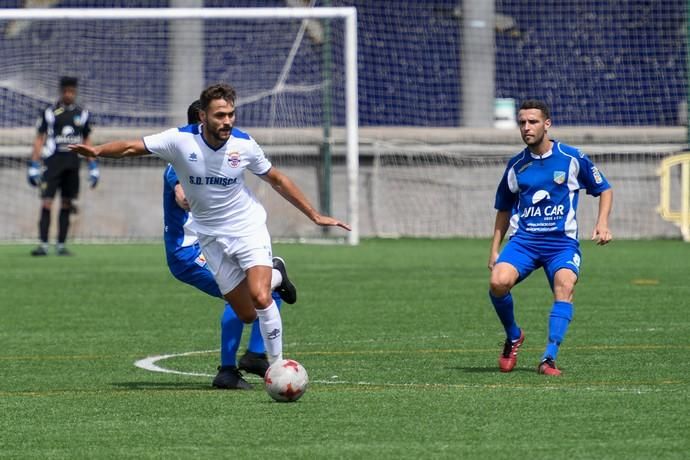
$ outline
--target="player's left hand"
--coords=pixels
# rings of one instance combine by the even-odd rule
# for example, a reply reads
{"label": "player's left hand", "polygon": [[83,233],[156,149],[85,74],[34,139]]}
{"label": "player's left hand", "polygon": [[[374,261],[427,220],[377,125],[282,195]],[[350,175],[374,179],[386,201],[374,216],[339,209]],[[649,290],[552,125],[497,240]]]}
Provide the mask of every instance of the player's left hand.
{"label": "player's left hand", "polygon": [[174,188],[175,200],[178,206],[186,211],[190,211],[190,206],[188,201],[186,198],[184,191],[179,183],[177,183]]}
{"label": "player's left hand", "polygon": [[100,177],[100,171],[98,166],[98,162],[94,160],[89,162],[88,166],[89,170],[89,181],[91,189],[95,188],[99,181]]}
{"label": "player's left hand", "polygon": [[318,214],[314,217],[313,221],[318,225],[323,226],[335,226],[340,227],[346,230],[351,231],[351,226],[348,224],[331,217]]}
{"label": "player's left hand", "polygon": [[609,243],[613,238],[611,233],[607,226],[603,225],[597,224],[593,232],[591,239],[597,242],[597,245],[604,245]]}

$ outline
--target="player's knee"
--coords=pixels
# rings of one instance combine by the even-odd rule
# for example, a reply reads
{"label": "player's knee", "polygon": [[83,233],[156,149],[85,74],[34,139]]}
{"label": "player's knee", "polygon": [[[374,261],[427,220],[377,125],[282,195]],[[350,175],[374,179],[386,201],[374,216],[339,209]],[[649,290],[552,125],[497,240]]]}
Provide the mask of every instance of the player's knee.
{"label": "player's knee", "polygon": [[237,316],[242,322],[246,324],[250,324],[254,322],[257,318],[256,310],[252,309],[251,310],[239,312],[236,312]]}
{"label": "player's knee", "polygon": [[554,295],[556,300],[568,302],[572,302],[574,294],[575,282],[566,281],[555,284],[554,289]]}
{"label": "player's knee", "polygon": [[263,291],[252,294],[254,304],[257,308],[261,309],[270,306],[273,301],[272,295],[271,295],[270,291]]}
{"label": "player's knee", "polygon": [[513,286],[513,282],[511,278],[507,276],[503,275],[499,273],[492,273],[490,281],[490,293],[496,297],[500,297],[504,296],[510,292],[510,290]]}

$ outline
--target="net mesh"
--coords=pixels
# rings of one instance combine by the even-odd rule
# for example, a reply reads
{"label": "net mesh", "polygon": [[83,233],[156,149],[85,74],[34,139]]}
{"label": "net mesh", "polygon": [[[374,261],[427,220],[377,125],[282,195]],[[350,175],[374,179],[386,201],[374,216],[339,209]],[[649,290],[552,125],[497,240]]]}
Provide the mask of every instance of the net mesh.
{"label": "net mesh", "polygon": [[[634,238],[679,237],[679,229],[658,217],[659,184],[656,172],[661,159],[686,146],[687,100],[686,0],[613,2],[609,0],[541,1],[496,0],[489,25],[494,29],[489,44],[469,54],[463,27],[473,7],[488,2],[452,0],[382,2],[333,0],[331,6],[357,6],[358,28],[358,88],[360,135],[359,219],[361,236],[490,237],[493,220],[493,195],[507,158],[523,147],[516,130],[470,129],[463,108],[463,77],[489,55],[495,70],[476,84],[497,98],[515,104],[529,96],[544,99],[552,107],[555,137],[590,154],[611,181],[616,194],[612,226],[616,235]],[[56,98],[57,78],[64,73],[80,77],[80,102],[93,113],[95,141],[136,137],[179,124],[184,108],[172,100],[192,101],[205,84],[229,80],[239,90],[238,125],[258,140],[276,166],[294,178],[314,204],[320,203],[322,126],[330,117],[333,127],[332,214],[344,218],[347,206],[344,134],[345,105],[343,45],[344,27],[341,20],[331,20],[329,59],[324,59],[325,22],[292,20],[211,20],[195,23],[172,24],[163,20],[111,21],[0,21],[0,60],[0,190],[7,199],[9,220],[0,221],[0,240],[35,239],[38,214],[37,192],[26,185],[24,161],[28,158],[37,113]],[[161,161],[144,159],[128,162],[103,161],[100,187],[80,193],[80,214],[74,216],[73,237],[87,239],[158,239],[160,234]],[[319,230],[265,185],[251,178],[249,182],[269,211],[269,229],[276,238],[308,238],[322,236]],[[169,1],[103,0],[47,2],[56,7],[167,7]],[[325,1],[234,1],[236,7],[324,6]],[[596,212],[596,199],[580,200],[581,237],[587,237]],[[222,0],[205,0],[205,7],[226,6]],[[200,73],[180,71],[185,65],[200,66]],[[332,103],[325,111],[324,91]]]}

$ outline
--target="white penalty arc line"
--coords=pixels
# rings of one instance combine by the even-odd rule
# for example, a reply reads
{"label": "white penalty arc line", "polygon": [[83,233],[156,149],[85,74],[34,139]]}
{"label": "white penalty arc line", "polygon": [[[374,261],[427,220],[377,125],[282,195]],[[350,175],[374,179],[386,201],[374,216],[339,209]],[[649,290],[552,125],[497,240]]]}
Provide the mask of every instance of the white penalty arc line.
{"label": "white penalty arc line", "polygon": [[220,351],[218,349],[214,350],[195,351],[171,354],[159,355],[147,357],[143,359],[138,360],[133,364],[137,367],[148,371],[181,375],[205,377],[214,377],[214,375],[204,373],[188,372],[165,368],[157,365],[156,363],[160,361],[172,358],[204,354],[216,353]]}
{"label": "white penalty arc line", "polygon": [[[461,383],[455,384],[413,383],[378,383],[362,381],[351,381],[337,380],[338,376],[334,376],[329,380],[313,380],[312,383],[331,385],[352,385],[370,387],[409,387],[416,388],[420,387],[431,388],[436,387],[465,389],[478,388],[498,388],[531,389],[534,385],[524,384],[496,383],[492,384],[465,384]],[[172,358],[213,353],[218,353],[219,349],[212,350],[194,351],[170,354],[151,356],[135,361],[135,366],[146,371],[198,377],[215,377],[211,374],[181,371],[162,367],[155,363]],[[585,388],[590,390],[608,388],[617,391],[630,391],[630,388],[626,388],[619,383],[596,382],[592,383],[581,382]],[[682,381],[663,381],[661,382],[631,382],[632,386],[660,385],[673,385],[682,384]],[[546,390],[557,390],[568,389],[574,385],[545,386],[540,388]],[[612,388],[619,384],[619,388]],[[580,385],[575,382],[575,386]]]}
{"label": "white penalty arc line", "polygon": [[[212,374],[193,372],[180,371],[159,366],[157,363],[167,359],[181,357],[214,353],[218,353],[219,349],[214,350],[210,350],[194,351],[178,353],[151,356],[135,361],[134,364],[137,367],[151,372],[155,372],[188,376],[201,377],[215,377]],[[350,384],[349,382],[345,382],[330,380],[322,381],[312,381],[313,383],[332,384]],[[366,385],[371,385],[367,382],[360,382],[357,384]]]}

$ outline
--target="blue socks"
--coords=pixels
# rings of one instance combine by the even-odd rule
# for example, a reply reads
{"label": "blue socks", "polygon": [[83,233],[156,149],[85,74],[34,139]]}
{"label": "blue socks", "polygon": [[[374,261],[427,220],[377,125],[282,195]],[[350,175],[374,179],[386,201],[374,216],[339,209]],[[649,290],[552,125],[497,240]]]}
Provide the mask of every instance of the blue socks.
{"label": "blue socks", "polygon": [[563,340],[573,316],[573,304],[568,302],[559,301],[555,301],[550,314],[549,325],[548,342],[542,360],[549,359],[556,360],[559,347]]}
{"label": "blue socks", "polygon": [[507,338],[513,341],[519,338],[521,332],[514,319],[514,309],[512,295],[509,293],[502,297],[495,297],[489,292],[490,299],[500,320],[504,327]]}
{"label": "blue socks", "polygon": [[229,304],[226,303],[224,311],[221,317],[221,366],[236,366],[236,357],[240,343],[244,324],[237,316]]}
{"label": "blue socks", "polygon": [[261,336],[259,321],[255,321],[252,326],[250,338],[247,346],[247,350],[253,353],[259,353],[257,354],[265,353],[265,347],[262,335]]}

